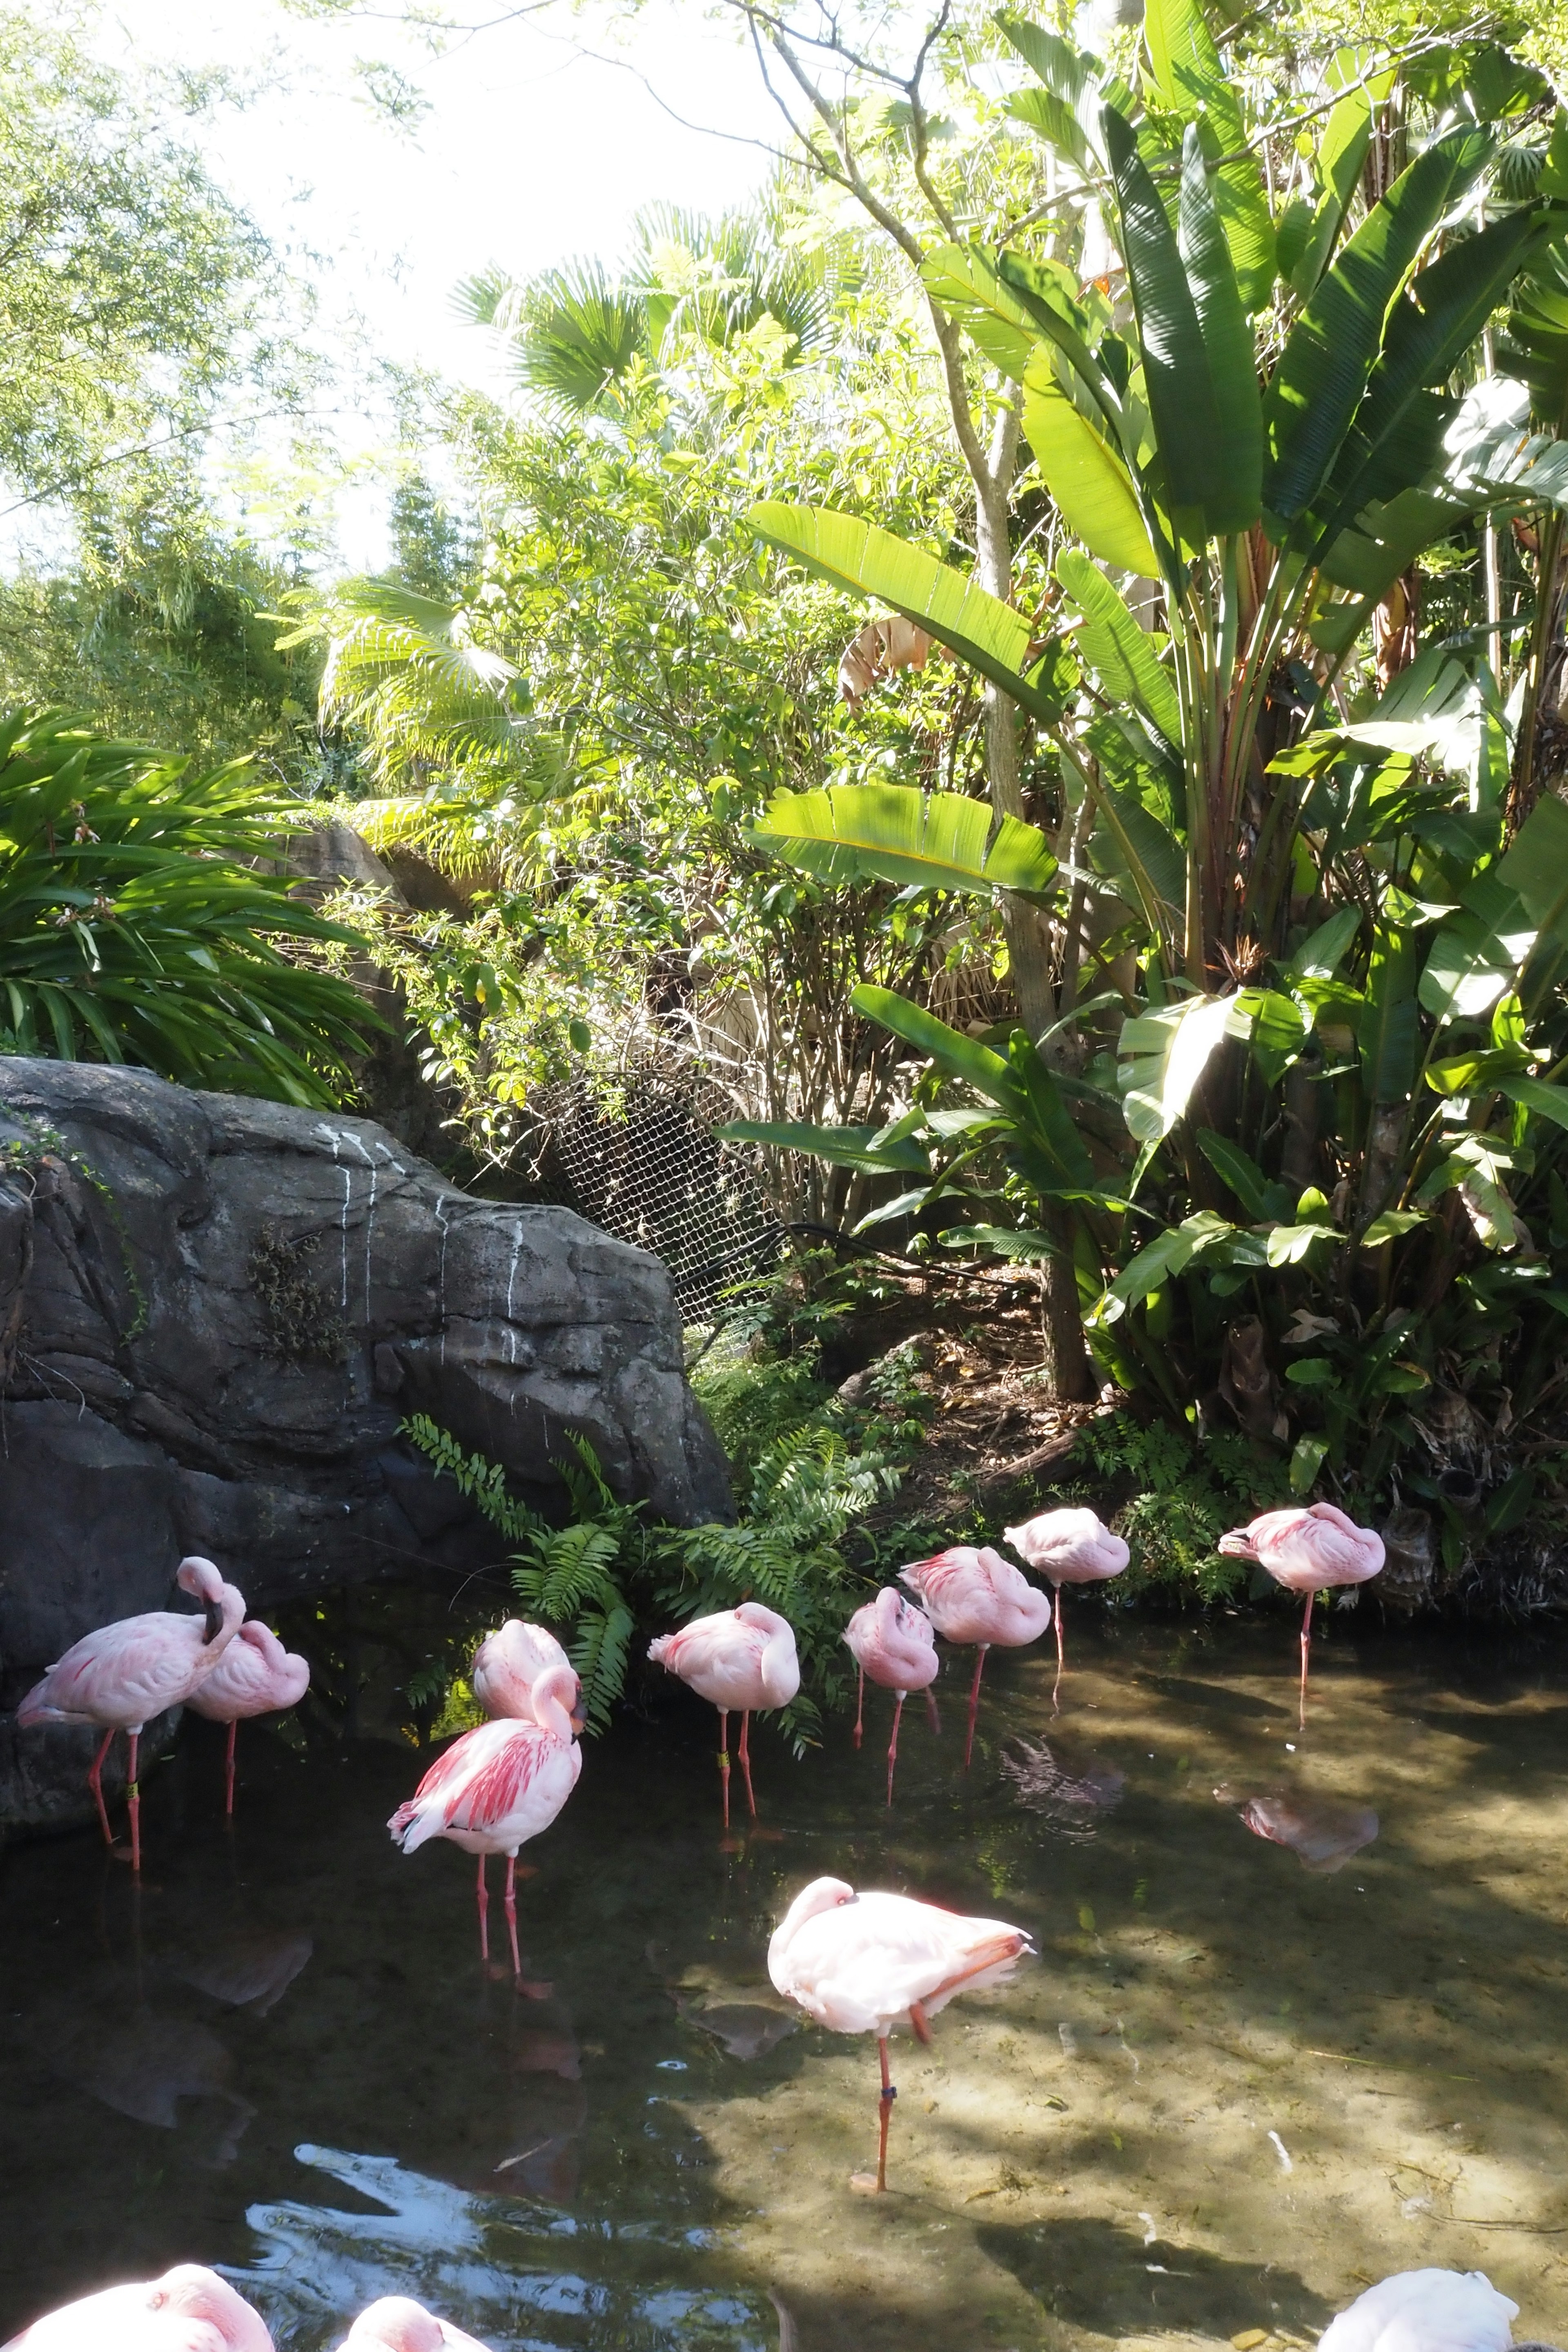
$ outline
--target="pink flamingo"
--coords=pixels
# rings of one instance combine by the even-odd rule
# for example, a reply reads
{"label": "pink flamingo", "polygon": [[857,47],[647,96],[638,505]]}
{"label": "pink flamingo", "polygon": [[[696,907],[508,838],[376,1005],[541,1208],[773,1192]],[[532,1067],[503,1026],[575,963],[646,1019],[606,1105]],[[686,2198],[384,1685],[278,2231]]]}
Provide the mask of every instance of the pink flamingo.
{"label": "pink flamingo", "polygon": [[104,1727],[104,1735],[89,1775],[106,1843],[113,1843],[101,1789],[101,1769],[117,1729],[129,1736],[128,1796],[134,1870],[140,1871],[140,1794],[137,1775],[138,1741],[146,1722],[171,1707],[186,1703],[213,1673],[245,1616],[242,1594],[222,1580],[214,1563],[199,1557],[186,1557],[176,1570],[175,1584],[205,1603],[202,1617],[169,1612],[146,1612],[96,1630],[74,1644],[21,1701],[18,1724],[88,1721]]}
{"label": "pink flamingo", "polygon": [[990,1548],[956,1547],[900,1570],[900,1580],[913,1589],[939,1633],[956,1643],[977,1645],[978,1654],[970,1695],[964,1769],[970,1766],[984,1658],[989,1645],[1024,1646],[1041,1637],[1051,1622],[1050,1601],[1018,1570]]}
{"label": "pink flamingo", "polygon": [[151,2282],[117,2285],[76,2302],[41,2318],[8,2342],[3,2352],[274,2352],[272,2336],[256,2311],[223,2279],[209,2269],[184,2263]]}
{"label": "pink flamingo", "polygon": [[752,1818],[757,1817],[750,1771],[748,1738],[750,1712],[786,1706],[799,1692],[800,1674],[793,1630],[783,1617],[759,1603],[744,1601],[738,1608],[702,1617],[651,1643],[647,1655],[718,1707],[721,1722],[721,1768],[724,1829],[730,1825],[728,1713],[739,1709],[743,1717],[738,1751]]}
{"label": "pink flamingo", "polygon": [[1300,1720],[1304,1728],[1312,1607],[1319,1591],[1363,1583],[1382,1571],[1385,1556],[1384,1540],[1375,1531],[1359,1527],[1333,1505],[1319,1502],[1309,1507],[1282,1509],[1259,1516],[1244,1528],[1229,1531],[1218,1539],[1221,1553],[1255,1559],[1284,1589],[1307,1595],[1300,1635],[1301,1664]]}
{"label": "pink flamingo", "polygon": [[302,1699],[310,1685],[310,1668],[303,1657],[288,1653],[277,1636],[258,1620],[244,1622],[216,1668],[190,1697],[189,1706],[205,1718],[227,1725],[226,1753],[226,1817],[234,1813],[236,1739],[238,1721],[292,1708]]}
{"label": "pink flamingo", "polygon": [[469,1682],[476,1701],[491,1718],[530,1719],[532,1716],[531,1690],[538,1678],[552,1667],[572,1673],[574,1692],[570,1711],[575,1715],[581,1685],[560,1642],[542,1626],[510,1619],[479,1643],[470,1668]]}
{"label": "pink flamingo", "polygon": [[395,1842],[408,1854],[434,1837],[445,1838],[479,1857],[477,1887],[482,1958],[489,1961],[486,1857],[493,1853],[508,1856],[504,1897],[514,1975],[521,1982],[516,1921],[515,1885],[516,1857],[521,1845],[542,1832],[562,1811],[582,1769],[568,1707],[577,1679],[569,1666],[549,1667],[532,1685],[533,1720],[500,1720],[478,1727],[457,1738],[429,1768],[412,1799],[399,1807],[387,1824]]}
{"label": "pink flamingo", "polygon": [[961,1916],[910,1897],[880,1892],[858,1893],[842,1881],[826,1875],[811,1883],[797,1895],[769,1943],[768,1968],[773,1985],[820,2023],[843,2033],[876,2032],[881,2068],[879,2158],[875,2181],[856,2175],[851,2185],[885,2191],[889,2119],[896,2091],[889,2074],[888,2036],[904,2017],[921,2042],[931,2042],[929,2020],[958,1994],[1009,1980],[1019,1958],[1034,1949],[1025,1931],[998,1921]]}
{"label": "pink flamingo", "polygon": [[1121,1573],[1129,1564],[1131,1551],[1126,1542],[1103,1525],[1097,1514],[1085,1507],[1045,1512],[1004,1531],[1004,1538],[1031,1568],[1042,1574],[1052,1586],[1058,1651],[1058,1686],[1065,1662],[1062,1588],[1065,1582],[1086,1584],[1109,1579]]}
{"label": "pink flamingo", "polygon": [[851,1616],[844,1635],[859,1668],[858,1711],[853,1740],[858,1748],[862,1738],[864,1686],[868,1674],[876,1685],[894,1690],[896,1702],[888,1761],[887,1803],[891,1805],[900,1724],[904,1699],[911,1691],[929,1688],[939,1670],[931,1623],[923,1612],[909,1604],[894,1587],[886,1587]]}
{"label": "pink flamingo", "polygon": [[488,2352],[485,2346],[408,2298],[395,2296],[380,2299],[359,2314],[339,2352]]}
{"label": "pink flamingo", "polygon": [[1486,2274],[1430,2268],[1392,2275],[1368,2289],[1332,2321],[1318,2341],[1329,2352],[1510,2352],[1512,2321],[1520,2306],[1493,2289]]}

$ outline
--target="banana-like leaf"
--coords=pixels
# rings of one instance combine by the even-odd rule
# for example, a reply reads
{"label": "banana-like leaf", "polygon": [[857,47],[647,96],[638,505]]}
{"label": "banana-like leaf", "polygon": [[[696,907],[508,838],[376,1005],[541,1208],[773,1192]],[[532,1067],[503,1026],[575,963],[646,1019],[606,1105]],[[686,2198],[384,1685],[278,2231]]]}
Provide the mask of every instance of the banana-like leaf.
{"label": "banana-like leaf", "polygon": [[1097,1328],[1115,1320],[1134,1300],[1151,1296],[1173,1277],[1184,1272],[1194,1259],[1220,1249],[1238,1238],[1237,1227],[1212,1212],[1202,1211],[1184,1221],[1179,1227],[1166,1229],[1138,1253],[1115,1278],[1085,1321]]}
{"label": "banana-like leaf", "polygon": [[1537,942],[1517,983],[1517,992],[1528,1013],[1532,1013],[1562,970],[1568,949],[1568,805],[1551,793],[1539,801],[1495,870],[1500,883],[1517,894],[1538,933]]}
{"label": "banana-like leaf", "polygon": [[908,1118],[890,1127],[858,1126],[830,1127],[795,1122],[734,1121],[714,1130],[720,1139],[748,1141],[796,1151],[866,1172],[896,1171],[931,1176],[930,1156],[906,1130],[919,1120]]}
{"label": "banana-like leaf", "polygon": [[1258,469],[1251,461],[1259,434],[1246,424],[1247,400],[1257,409],[1258,393],[1250,336],[1245,335],[1245,379],[1237,376],[1236,323],[1242,316],[1235,277],[1206,187],[1206,172],[1194,132],[1183,170],[1180,246],[1127,121],[1109,106],[1102,118],[1115,180],[1123,248],[1138,320],[1149,404],[1173,521],[1190,542],[1247,529],[1259,514]]}
{"label": "banana-like leaf", "polygon": [[1037,77],[1039,87],[1021,89],[1007,100],[1007,112],[1031,128],[1088,177],[1104,171],[1105,159],[1098,140],[1098,100],[1102,85],[1100,62],[1041,26],[1005,16],[998,18],[999,28]]}
{"label": "banana-like leaf", "polygon": [[[1501,368],[1528,383],[1533,415],[1554,435],[1568,433],[1568,257],[1555,242],[1533,260],[1516,293],[1508,321],[1507,338],[1498,356]],[[1559,111],[1553,142],[1561,142],[1568,163],[1568,117]]]}
{"label": "banana-like leaf", "polygon": [[1155,81],[1167,108],[1192,123],[1204,122],[1210,135],[1217,165],[1214,173],[1215,199],[1245,310],[1253,313],[1265,308],[1273,289],[1276,263],[1275,237],[1260,166],[1248,140],[1238,100],[1227,80],[1200,0],[1148,0],[1143,25]]}
{"label": "banana-like leaf", "polygon": [[829,882],[844,883],[873,877],[905,886],[966,891],[1013,890],[1044,898],[1051,889],[1058,864],[1039,829],[1010,816],[995,820],[987,803],[959,794],[924,793],[911,785],[845,785],[802,793],[777,793],[751,835],[758,844]]}
{"label": "banana-like leaf", "polygon": [[1006,1059],[947,1025],[935,1015],[887,989],[864,982],[852,992],[851,1003],[855,1010],[874,1020],[1005,1110],[1015,1110],[1018,1103],[1017,1088]]}
{"label": "banana-like leaf", "polygon": [[1363,1092],[1371,1102],[1384,1107],[1407,1099],[1415,1084],[1418,1041],[1418,1023],[1415,992],[1418,940],[1415,934],[1380,923],[1376,929],[1364,1002],[1357,1029]]}
{"label": "banana-like leaf", "polygon": [[1030,309],[1001,278],[990,256],[981,247],[949,243],[933,249],[922,258],[919,274],[927,291],[959,324],[992,364],[1016,383],[1022,383],[1039,343],[1040,329]]}
{"label": "banana-like leaf", "polygon": [[1150,637],[1140,626],[1115,587],[1086,556],[1069,549],[1058,560],[1056,576],[1082,615],[1082,625],[1076,633],[1079,646],[1111,709],[1129,701],[1144,716],[1156,736],[1179,761],[1183,739],[1180,703],[1170,673],[1161,666]]}
{"label": "banana-like leaf", "polygon": [[1235,999],[1191,996],[1124,1023],[1118,1041],[1119,1081],[1123,1090],[1123,1113],[1130,1133],[1145,1147],[1159,1143],[1182,1118],[1213,1055],[1228,1033],[1236,1011]]}
{"label": "banana-like leaf", "polygon": [[1255,1223],[1264,1223],[1269,1216],[1268,1180],[1256,1161],[1238,1144],[1206,1128],[1198,1131],[1197,1141],[1207,1160]]}
{"label": "banana-like leaf", "polygon": [[1416,1201],[1428,1206],[1448,1190],[1457,1189],[1478,1239],[1490,1251],[1504,1252],[1516,1248],[1521,1237],[1517,1210],[1505,1180],[1513,1161],[1510,1152],[1492,1137],[1470,1133],[1460,1136],[1416,1192]]}
{"label": "banana-like leaf", "polygon": [[1410,489],[1382,507],[1371,505],[1358,516],[1353,526],[1341,530],[1317,559],[1324,580],[1356,592],[1348,599],[1321,602],[1310,615],[1310,633],[1315,643],[1331,653],[1340,653],[1355,641],[1389,589],[1425,548],[1449,535],[1475,509],[1456,497],[1424,489]]}
{"label": "banana-like leaf", "polygon": [[1522,1107],[1533,1115],[1559,1127],[1568,1129],[1568,1087],[1523,1076],[1505,1076],[1497,1081],[1498,1090],[1508,1099]]}
{"label": "banana-like leaf", "polygon": [[1024,379],[1023,427],[1043,478],[1070,530],[1101,562],[1150,578],[1159,578],[1161,571],[1129,471],[1109,439],[1081,413],[1060,386],[1052,352],[1037,342]]}
{"label": "banana-like leaf", "polygon": [[981,1248],[990,1256],[1025,1263],[1039,1262],[1064,1255],[1063,1245],[1050,1236],[1037,1231],[984,1224],[949,1228],[937,1236],[943,1248]]}
{"label": "banana-like leaf", "polygon": [[1483,1017],[1515,985],[1536,939],[1538,929],[1515,890],[1509,888],[1497,872],[1482,874],[1467,890],[1463,908],[1443,921],[1436,932],[1418,985],[1419,1002],[1442,1025]]}
{"label": "banana-like leaf", "polygon": [[1294,977],[1331,979],[1360,928],[1362,918],[1360,908],[1348,905],[1340,908],[1306,940],[1291,960],[1289,970]]}
{"label": "banana-like leaf", "polygon": [[1004,690],[1048,728],[1060,719],[1064,706],[1049,662],[1036,658],[1028,625],[1015,610],[934,558],[859,519],[827,509],[765,502],[752,508],[749,520],[760,537],[799,561],[806,569],[844,591],[881,601],[928,632]]}
{"label": "banana-like leaf", "polygon": [[1275,990],[1249,989],[1241,992],[1234,1001],[1232,1034],[1245,1022],[1248,1025],[1251,1051],[1268,1084],[1273,1086],[1299,1057],[1310,1024],[1295,999]]}
{"label": "banana-like leaf", "polygon": [[1385,320],[1433,229],[1478,176],[1493,150],[1489,134],[1473,127],[1440,137],[1405,172],[1363,222],[1289,331],[1265,400],[1265,509],[1281,530],[1314,508],[1348,433],[1382,346]]}
{"label": "banana-like leaf", "polygon": [[[1358,185],[1371,140],[1375,108],[1392,86],[1394,77],[1390,71],[1350,88],[1329,116],[1319,148],[1317,165],[1322,194],[1289,274],[1293,289],[1304,300],[1310,298],[1325,268]],[[1361,61],[1359,52],[1346,48],[1333,60],[1328,79],[1331,89],[1360,76]]]}

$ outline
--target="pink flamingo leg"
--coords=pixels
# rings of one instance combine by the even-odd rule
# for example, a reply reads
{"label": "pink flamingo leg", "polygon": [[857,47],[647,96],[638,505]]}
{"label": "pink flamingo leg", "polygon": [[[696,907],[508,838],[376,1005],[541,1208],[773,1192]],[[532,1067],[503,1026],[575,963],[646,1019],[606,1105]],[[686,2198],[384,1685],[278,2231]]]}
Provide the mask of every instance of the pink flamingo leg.
{"label": "pink flamingo leg", "polygon": [[228,1725],[226,1749],[226,1817],[232,1819],[235,1808],[235,1760],[237,1724],[237,1718]]}
{"label": "pink flamingo leg", "polygon": [[941,1730],[941,1720],[932,1689],[928,1685],[925,1692],[925,1698],[930,1727],[933,1735],[940,1736]]}
{"label": "pink flamingo leg", "polygon": [[89,1774],[89,1784],[94,1797],[106,1845],[112,1846],[112,1835],[102,1794],[100,1776],[102,1768],[114,1737],[114,1731],[112,1727],[105,1731]]}
{"label": "pink flamingo leg", "polygon": [[889,2074],[888,2041],[886,2036],[879,2036],[879,2043],[881,2074],[881,2089],[879,2096],[879,2157],[876,2187],[878,2193],[886,2193],[886,2168],[889,2126],[892,2105],[897,2094]]}
{"label": "pink flamingo leg", "polygon": [[757,1813],[749,1765],[749,1710],[742,1712],[742,1731],[739,1743],[738,1755],[745,1784],[750,1817],[755,1821]]}
{"label": "pink flamingo leg", "polygon": [[858,1750],[862,1744],[865,1674],[863,1666],[859,1669],[857,1720],[853,1730],[853,1744]]}
{"label": "pink flamingo leg", "polygon": [[507,1920],[515,1981],[521,1984],[521,1975],[517,1930],[515,1887],[516,1856],[508,1856],[504,1895],[504,1908]]}
{"label": "pink flamingo leg", "polygon": [[720,1707],[721,1735],[721,1749],[719,1755],[719,1763],[721,1775],[722,1811],[723,1827],[727,1832],[730,1826],[730,1780],[731,1765],[728,1746],[728,1710]]}
{"label": "pink flamingo leg", "polygon": [[486,1856],[482,1852],[478,1858],[477,1895],[482,1962],[489,1962],[488,1925],[489,1896],[486,1882]]}
{"label": "pink flamingo leg", "polygon": [[966,1772],[970,1768],[984,1664],[989,1644],[982,1643],[978,1645],[977,1661],[969,1698],[968,1718],[964,1766]]}
{"label": "pink flamingo leg", "polygon": [[887,1805],[890,1808],[893,1795],[894,1774],[897,1754],[900,1722],[906,1694],[900,1691],[896,1694],[895,1709],[888,1761]]}
{"label": "pink flamingo leg", "polygon": [[1301,1667],[1299,1719],[1299,1727],[1304,1730],[1312,1611],[1316,1595],[1311,1591],[1308,1591],[1300,1636]]}
{"label": "pink flamingo leg", "polygon": [[1065,1654],[1062,1591],[1062,1586],[1058,1583],[1053,1586],[1054,1612],[1057,1639],[1058,1668],[1056,1682],[1053,1688],[1053,1711],[1056,1711],[1059,1688],[1065,1664]]}
{"label": "pink flamingo leg", "polygon": [[129,1772],[128,1788],[130,1820],[132,1833],[132,1857],[133,1873],[139,1874],[141,1866],[140,1831],[140,1793],[137,1775],[138,1762],[139,1733],[132,1730],[128,1735],[129,1744]]}

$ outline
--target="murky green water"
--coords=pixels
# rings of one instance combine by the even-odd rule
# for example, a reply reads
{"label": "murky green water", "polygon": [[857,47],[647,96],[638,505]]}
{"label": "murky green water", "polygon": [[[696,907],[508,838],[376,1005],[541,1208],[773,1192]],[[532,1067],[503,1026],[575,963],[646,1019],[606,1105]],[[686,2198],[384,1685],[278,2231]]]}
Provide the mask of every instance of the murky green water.
{"label": "murky green water", "polygon": [[[1021,2347],[1226,2338],[1254,2328],[1301,2343],[1372,2277],[1427,2263],[1482,2268],[1521,2305],[1521,2335],[1568,2331],[1568,2153],[1563,2091],[1568,2003],[1568,1668],[1556,1643],[1335,1629],[1317,1651],[1308,1729],[1297,1730],[1292,1630],[1283,1618],[1188,1627],[1106,1620],[1078,1611],[1059,1715],[1050,1711],[1054,1658],[992,1660],[973,1771],[961,1778],[963,1659],[943,1672],[942,1738],[906,1709],[896,1811],[881,1807],[888,1700],[875,1693],[859,1757],[842,1728],[799,1767],[764,1733],[755,1743],[763,1833],[721,1852],[711,1718],[682,1706],[587,1750],[580,1789],[533,1858],[521,1903],[529,1997],[479,1967],[468,1859],[439,1844],[404,1860],[381,1826],[421,1767],[396,1737],[242,1734],[238,1827],[221,1826],[217,1734],[195,1724],[148,1790],[144,1888],[87,1834],[0,1853],[0,2338],[38,2311],[105,2282],[193,2258],[226,2266],[293,2352],[320,2352],[374,2295],[411,2291],[502,2352]],[[900,2041],[889,2198],[856,2197],[847,2178],[875,2154],[875,2047],[794,2024],[766,1984],[765,1940],[788,1895],[823,1870],[1019,1921],[1040,1948],[1013,1989],[953,2005],[929,2052]]]}

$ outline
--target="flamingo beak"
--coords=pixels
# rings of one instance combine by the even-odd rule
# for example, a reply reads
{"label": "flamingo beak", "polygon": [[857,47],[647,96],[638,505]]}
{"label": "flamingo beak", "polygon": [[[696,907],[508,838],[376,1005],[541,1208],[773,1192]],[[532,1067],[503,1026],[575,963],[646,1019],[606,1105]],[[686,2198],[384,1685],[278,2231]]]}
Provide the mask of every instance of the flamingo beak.
{"label": "flamingo beak", "polygon": [[204,1607],[205,1627],[203,1638],[204,1645],[209,1644],[222,1630],[223,1621],[223,1611],[220,1603],[208,1601]]}
{"label": "flamingo beak", "polygon": [[569,1718],[572,1730],[574,1735],[580,1736],[586,1728],[586,1717],[580,1710],[573,1712]]}

